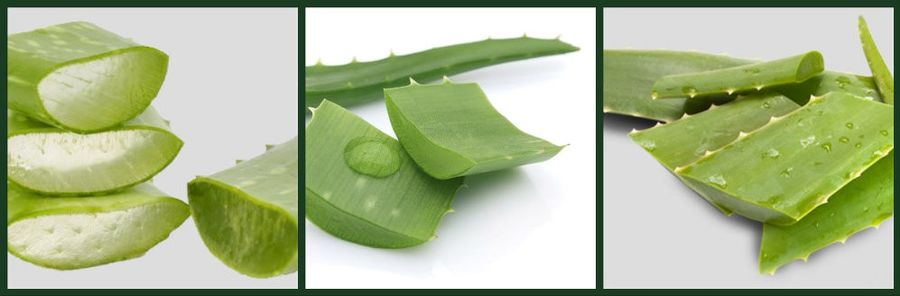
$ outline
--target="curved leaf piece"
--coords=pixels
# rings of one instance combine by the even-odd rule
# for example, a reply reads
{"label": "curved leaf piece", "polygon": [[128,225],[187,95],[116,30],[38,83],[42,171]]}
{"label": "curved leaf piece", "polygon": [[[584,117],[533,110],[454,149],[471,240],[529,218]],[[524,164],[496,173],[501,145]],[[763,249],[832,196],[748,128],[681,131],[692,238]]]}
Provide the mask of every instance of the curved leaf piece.
{"label": "curved leaf piece", "polygon": [[442,181],[433,178],[422,172],[403,150],[398,142],[350,112],[337,105],[326,100],[313,113],[313,117],[306,129],[306,214],[308,219],[325,231],[341,239],[368,246],[382,248],[404,248],[419,245],[436,238],[436,230],[441,220],[449,212],[454,195],[463,182],[463,178]]}
{"label": "curved leaf piece", "polygon": [[63,130],[31,119],[14,111],[8,111],[8,155],[7,174],[10,180],[27,189],[48,195],[91,195],[120,190],[147,181],[169,165],[175,158],[183,145],[183,141],[170,131],[168,125],[153,108],[149,107],[138,117],[114,129],[90,134],[79,134]]}
{"label": "curved leaf piece", "polygon": [[655,99],[687,96],[691,98],[715,94],[743,92],[753,90],[761,90],[768,87],[780,85],[800,83],[822,73],[825,68],[824,59],[818,51],[812,51],[804,54],[776,60],[716,70],[694,73],[671,75],[660,78],[654,83],[651,97]]}
{"label": "curved leaf piece", "polygon": [[437,179],[445,180],[463,176],[495,171],[547,160],[559,153],[563,147],[552,144],[544,140],[522,132],[492,106],[483,92],[477,84],[452,84],[448,82],[436,85],[419,85],[415,83],[405,87],[384,90],[392,126],[405,150],[425,172]]}
{"label": "curved leaf piece", "polygon": [[[734,95],[697,96],[691,100],[686,100],[687,96],[662,100],[652,100],[652,85],[659,79],[665,76],[680,74],[701,72],[757,63],[756,61],[711,54],[693,52],[658,50],[604,50],[603,63],[603,95],[604,113],[612,113],[655,120],[663,122],[672,122],[681,118],[684,113],[693,114],[707,109],[713,104],[724,104],[734,99]],[[874,100],[881,100],[874,82],[872,78],[852,74],[830,71],[826,71],[821,75],[811,78],[802,83],[770,87],[771,90],[782,94],[805,106],[811,95],[822,96],[833,91],[844,91],[860,97],[868,97]]]}
{"label": "curved leaf piece", "polygon": [[894,155],[892,151],[888,156],[882,159],[862,174],[859,178],[848,184],[830,198],[829,203],[817,208],[798,222],[789,226],[781,226],[765,224],[759,261],[761,273],[774,274],[778,268],[793,261],[800,260],[806,261],[811,254],[837,242],[843,242],[856,233],[872,227],[876,227],[893,215],[894,203],[894,190],[893,186],[894,174]]}
{"label": "curved leaf piece", "polygon": [[39,196],[13,184],[8,184],[8,246],[10,253],[28,262],[45,267],[62,270],[85,268],[139,257],[156,245],[167,238],[170,233],[184,222],[190,214],[189,207],[183,202],[160,191],[148,182],[127,190],[111,194],[86,197],[51,197]]}
{"label": "curved leaf piece", "polygon": [[844,93],[837,92],[811,100],[809,104],[781,118],[773,118],[768,125],[741,137],[735,142],[675,172],[690,182],[704,195],[715,202],[741,215],[755,220],[778,225],[789,225],[795,223],[817,207],[827,202],[831,196],[893,150],[893,107],[866,100]]}
{"label": "curved leaf piece", "polygon": [[325,99],[344,106],[361,103],[382,98],[382,89],[405,86],[411,78],[421,82],[429,82],[448,76],[489,66],[508,62],[577,51],[578,48],[557,39],[541,39],[522,37],[509,39],[491,39],[436,48],[407,55],[392,55],[385,59],[369,62],[353,62],[349,64],[337,66],[328,66],[320,64],[306,67],[305,93],[306,107],[315,107]]}
{"label": "curved leaf piece", "polygon": [[869,29],[866,20],[861,15],[859,18],[859,28],[860,36],[866,58],[871,69],[876,83],[880,92],[886,103],[893,105],[894,87],[894,83],[892,75],[890,71],[878,49]]}
{"label": "curved leaf piece", "polygon": [[159,50],[137,44],[130,40],[86,22],[72,22],[8,36],[8,92],[7,97],[9,108],[46,123],[80,133],[93,132],[112,128],[141,114],[158,94],[167,72],[168,56]]}
{"label": "curved leaf piece", "polygon": [[188,184],[188,197],[197,229],[210,252],[231,268],[245,275],[261,278],[296,272],[298,264],[298,138],[273,147],[260,156],[244,161],[229,169],[204,177],[198,177]]}

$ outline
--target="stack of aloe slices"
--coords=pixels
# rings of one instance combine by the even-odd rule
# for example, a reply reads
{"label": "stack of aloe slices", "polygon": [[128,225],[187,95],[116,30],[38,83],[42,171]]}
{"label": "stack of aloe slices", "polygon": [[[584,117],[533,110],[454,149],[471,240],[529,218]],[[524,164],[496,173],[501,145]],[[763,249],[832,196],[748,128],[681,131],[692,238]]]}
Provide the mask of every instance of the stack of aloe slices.
{"label": "stack of aloe slices", "polygon": [[859,27],[864,50],[874,77],[826,71],[821,53],[813,52],[770,62],[758,62],[708,54],[663,51],[604,50],[604,111],[666,122],[650,129],[631,132],[631,138],[700,195],[728,215],[735,214],[764,223],[759,263],[760,272],[772,274],[782,266],[796,260],[807,260],[812,253],[870,227],[875,227],[893,215],[893,79],[874,43],[864,19],[860,16]]}
{"label": "stack of aloe slices", "polygon": [[[575,51],[576,47],[554,39],[521,38],[494,39],[439,48],[403,56],[392,56],[384,60],[340,66],[315,65],[306,68],[306,105],[319,103],[318,108],[311,108],[313,117],[306,128],[306,179],[305,197],[307,218],[325,231],[339,238],[362,245],[380,248],[404,248],[416,246],[435,239],[438,226],[445,215],[451,212],[453,198],[466,177],[548,160],[564,148],[521,131],[494,109],[478,85],[451,83],[445,76],[503,62]],[[380,131],[364,120],[339,105],[378,99],[385,97],[388,115],[399,141]],[[445,82],[431,85],[420,85],[415,79],[429,81],[443,76]]]}
{"label": "stack of aloe slices", "polygon": [[84,268],[138,257],[163,240],[191,214],[185,203],[158,190],[148,181],[174,160],[184,143],[170,130],[168,123],[149,105],[157,95],[166,75],[168,56],[159,50],[139,44],[86,22],[72,22],[8,36],[8,164],[8,244],[10,252],[28,262],[55,269],[71,269]]}

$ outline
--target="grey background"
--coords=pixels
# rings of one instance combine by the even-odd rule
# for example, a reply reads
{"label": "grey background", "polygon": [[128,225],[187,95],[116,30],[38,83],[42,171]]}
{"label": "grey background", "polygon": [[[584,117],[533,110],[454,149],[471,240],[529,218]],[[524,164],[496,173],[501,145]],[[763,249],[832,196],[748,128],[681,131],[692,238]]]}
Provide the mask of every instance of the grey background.
{"label": "grey background", "polygon": [[[626,135],[634,128],[642,129],[652,126],[651,122],[610,115],[604,117],[603,153],[604,239],[604,288],[894,288],[893,218],[884,222],[878,230],[870,229],[850,238],[845,245],[834,245],[812,255],[808,263],[796,262],[783,267],[774,277],[759,274],[757,262],[761,232],[761,224],[738,217],[726,217],[685,186]],[[825,55],[827,69],[871,75],[861,48],[857,30],[857,15],[865,15],[879,48],[888,64],[893,66],[893,9],[674,9],[604,9],[604,48],[695,50],[703,52],[722,53],[744,58],[771,59],[789,56],[811,50],[819,50]]]}
{"label": "grey background", "polygon": [[[8,9],[8,34],[75,20],[88,21],[140,43],[158,48],[170,56],[169,70],[161,91],[153,104],[162,115],[171,121],[173,130],[186,144],[173,163],[154,178],[155,184],[163,191],[186,202],[186,184],[197,175],[207,175],[233,166],[235,159],[248,159],[265,152],[264,144],[282,143],[296,136],[299,122],[298,101],[298,9],[164,9],[148,8],[126,9],[29,9]],[[192,220],[188,219],[166,239],[140,258],[81,270],[60,271],[38,267],[7,254],[9,288],[298,288],[298,274],[294,273],[267,279],[250,278],[230,269],[211,254],[203,243]]]}

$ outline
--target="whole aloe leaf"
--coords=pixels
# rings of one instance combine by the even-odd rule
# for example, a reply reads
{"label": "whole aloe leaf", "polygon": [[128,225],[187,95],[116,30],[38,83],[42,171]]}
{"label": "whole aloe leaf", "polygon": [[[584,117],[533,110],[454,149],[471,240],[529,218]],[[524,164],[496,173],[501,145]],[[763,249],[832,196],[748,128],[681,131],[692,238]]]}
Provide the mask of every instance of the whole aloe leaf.
{"label": "whole aloe leaf", "polygon": [[859,16],[859,26],[860,38],[863,45],[864,52],[879,90],[886,103],[893,104],[894,88],[894,81],[889,69],[880,53],[868,27],[865,17]]}
{"label": "whole aloe leaf", "polygon": [[[686,100],[687,97],[662,100],[652,100],[652,85],[660,78],[670,75],[701,72],[751,64],[757,61],[704,53],[660,50],[604,50],[603,63],[603,95],[604,113],[611,113],[643,118],[666,122],[672,122],[681,118],[686,111],[691,114],[706,110],[712,103],[721,104],[733,100],[735,96],[698,96],[691,100]],[[844,91],[860,97],[869,97],[875,100],[881,100],[874,82],[872,78],[852,74],[830,71],[825,72],[802,83],[771,87],[771,90],[783,94],[801,105],[806,104],[811,95],[822,96],[833,91]]]}
{"label": "whole aloe leaf", "polygon": [[14,111],[8,111],[8,152],[7,175],[10,180],[25,188],[44,194],[57,195],[92,195],[119,190],[147,181],[169,165],[176,157],[183,145],[183,141],[170,131],[168,123],[163,120],[154,108],[149,107],[139,116],[111,130],[88,134],[78,134],[39,122]]}
{"label": "whole aloe leaf", "polygon": [[449,212],[454,195],[463,182],[462,178],[443,181],[432,178],[420,170],[396,140],[385,134],[350,112],[326,99],[313,113],[313,117],[306,129],[306,215],[309,220],[327,232],[341,239],[368,246],[382,248],[404,248],[419,245],[436,238],[436,230],[443,217]]}
{"label": "whole aloe leaf", "polygon": [[240,273],[254,277],[270,277],[297,271],[298,260],[298,139],[294,138],[288,142],[271,147],[264,154],[239,163],[233,167],[211,175],[198,177],[188,184],[188,196],[194,221],[203,240],[209,250],[224,263]]}
{"label": "whole aloe leaf", "polygon": [[7,101],[10,108],[46,123],[79,133],[92,132],[112,128],[141,114],[157,95],[166,76],[168,56],[159,50],[139,44],[86,22],[72,22],[8,36],[8,86]]}
{"label": "whole aloe leaf", "polygon": [[369,62],[352,62],[346,65],[330,66],[319,64],[306,67],[305,94],[307,107],[316,107],[325,99],[344,106],[361,103],[382,98],[384,88],[405,86],[411,78],[421,82],[430,82],[443,77],[493,65],[514,61],[577,51],[578,48],[557,39],[541,39],[522,37],[509,39],[491,39],[436,48],[407,55],[392,55],[385,59]]}
{"label": "whole aloe leaf", "polygon": [[170,197],[149,183],[145,183],[127,190],[111,194],[83,197],[52,197],[40,196],[13,184],[8,184],[8,222],[8,246],[10,253],[24,260],[43,267],[68,270],[90,267],[138,257],[168,237],[169,233],[182,224],[190,214],[189,207],[180,200]]}
{"label": "whole aloe leaf", "polygon": [[552,144],[544,140],[522,132],[492,106],[483,92],[477,84],[452,84],[448,79],[443,84],[429,85],[420,85],[413,81],[409,86],[384,90],[392,126],[405,150],[426,173],[438,179],[445,180],[463,176],[495,171],[532,163],[548,160],[561,151],[563,147]]}
{"label": "whole aloe leaf", "polygon": [[687,96],[691,98],[707,95],[742,92],[753,90],[760,90],[774,86],[800,83],[822,73],[825,68],[824,60],[820,52],[812,51],[804,54],[776,60],[708,71],[664,76],[654,83],[651,97],[655,99]]}
{"label": "whole aloe leaf", "polygon": [[735,142],[675,172],[692,183],[703,194],[715,202],[751,219],[778,225],[789,225],[795,223],[817,207],[827,202],[834,193],[851,181],[857,178],[869,167],[893,150],[893,108],[883,104],[866,100],[844,93],[838,92],[814,99],[808,104],[782,118],[776,119],[764,127],[745,135]]}
{"label": "whole aloe leaf", "polygon": [[893,188],[894,172],[893,166],[894,156],[892,151],[888,156],[882,159],[862,174],[859,178],[848,184],[830,198],[828,203],[817,208],[798,222],[789,226],[779,226],[765,223],[759,261],[761,273],[773,274],[780,267],[793,261],[800,260],[806,261],[812,253],[837,242],[843,242],[856,233],[871,227],[876,227],[883,221],[893,215],[894,201],[894,192]]}

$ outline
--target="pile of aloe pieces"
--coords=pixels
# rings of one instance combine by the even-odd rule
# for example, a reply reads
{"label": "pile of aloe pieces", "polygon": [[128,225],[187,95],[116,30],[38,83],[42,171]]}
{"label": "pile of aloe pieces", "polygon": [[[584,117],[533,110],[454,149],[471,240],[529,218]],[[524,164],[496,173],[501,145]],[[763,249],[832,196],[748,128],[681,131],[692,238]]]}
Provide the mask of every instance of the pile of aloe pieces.
{"label": "pile of aloe pieces", "polygon": [[764,224],[759,259],[759,272],[771,274],[784,265],[797,260],[807,260],[811,254],[836,242],[844,242],[855,233],[878,225],[893,215],[893,180],[894,172],[893,77],[877,49],[864,18],[859,18],[859,30],[864,52],[873,73],[871,77],[825,70],[824,57],[815,51],[777,60],[762,62],[702,53],[653,50],[604,50],[604,112],[655,120],[659,122],[654,128],[631,132],[630,137],[684,183],[725,214],[736,214]]}
{"label": "pile of aloe pieces", "polygon": [[[306,67],[305,98],[313,116],[306,129],[306,217],[325,231],[341,239],[367,246],[381,248],[405,248],[420,245],[436,238],[437,227],[446,214],[450,213],[453,199],[467,176],[498,171],[547,160],[559,153],[563,148],[521,131],[495,109],[476,83],[454,84],[445,76],[505,62],[577,51],[576,47],[555,39],[538,39],[525,36],[519,38],[486,40],[437,48],[407,55],[391,55],[383,60],[327,66],[320,63]],[[386,110],[399,141],[384,133],[343,107],[382,99],[386,99]],[[443,78],[443,83],[424,85],[418,84]]]}

